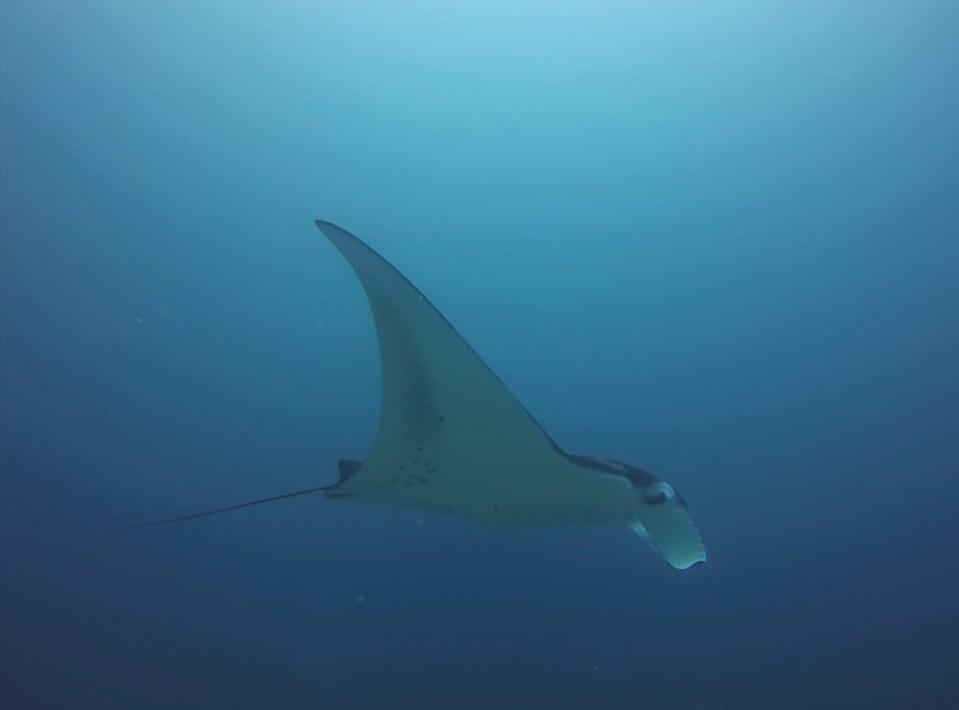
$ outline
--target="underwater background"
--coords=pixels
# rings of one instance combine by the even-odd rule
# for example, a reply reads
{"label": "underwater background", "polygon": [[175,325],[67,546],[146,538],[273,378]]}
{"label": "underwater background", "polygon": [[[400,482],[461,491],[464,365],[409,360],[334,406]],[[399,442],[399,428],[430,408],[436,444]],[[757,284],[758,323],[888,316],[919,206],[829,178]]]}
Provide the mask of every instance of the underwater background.
{"label": "underwater background", "polygon": [[[952,0],[792,1],[293,1],[0,0],[2,399],[0,426],[0,706],[6,710],[45,708],[958,708],[959,495],[959,5]],[[379,418],[379,360],[370,311],[356,278],[311,220],[333,220],[371,244],[422,289],[565,450],[626,460],[667,478],[686,498],[704,537],[709,562],[677,573],[625,528],[560,528],[499,532],[459,519],[378,505],[341,505],[312,495],[171,526],[112,534],[111,528],[331,483],[340,457],[364,458]]]}

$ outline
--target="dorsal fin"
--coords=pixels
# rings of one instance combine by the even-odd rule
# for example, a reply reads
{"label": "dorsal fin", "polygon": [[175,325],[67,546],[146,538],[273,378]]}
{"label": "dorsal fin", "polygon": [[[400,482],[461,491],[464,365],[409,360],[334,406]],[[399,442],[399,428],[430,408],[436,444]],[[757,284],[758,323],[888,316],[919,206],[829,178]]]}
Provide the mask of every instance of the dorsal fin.
{"label": "dorsal fin", "polygon": [[339,485],[343,483],[353,476],[361,467],[363,462],[359,460],[347,459],[339,459],[338,464],[339,478],[336,485]]}

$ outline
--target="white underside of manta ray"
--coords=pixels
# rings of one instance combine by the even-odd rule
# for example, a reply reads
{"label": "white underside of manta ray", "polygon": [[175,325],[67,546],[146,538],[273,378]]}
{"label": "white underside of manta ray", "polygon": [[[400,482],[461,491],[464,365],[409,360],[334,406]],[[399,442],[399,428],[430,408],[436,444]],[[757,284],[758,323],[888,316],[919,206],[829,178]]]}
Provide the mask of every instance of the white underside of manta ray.
{"label": "white underside of manta ray", "polygon": [[366,461],[340,460],[338,483],[159,522],[187,519],[316,491],[334,501],[378,501],[459,515],[501,528],[577,524],[619,524],[637,532],[674,567],[682,570],[706,559],[704,546],[684,500],[669,483],[643,470],[622,462],[564,453],[446,319],[398,270],[354,235],[328,222],[315,222],[321,231],[345,257],[358,277],[369,300],[378,336],[382,369],[382,410],[376,438]]}

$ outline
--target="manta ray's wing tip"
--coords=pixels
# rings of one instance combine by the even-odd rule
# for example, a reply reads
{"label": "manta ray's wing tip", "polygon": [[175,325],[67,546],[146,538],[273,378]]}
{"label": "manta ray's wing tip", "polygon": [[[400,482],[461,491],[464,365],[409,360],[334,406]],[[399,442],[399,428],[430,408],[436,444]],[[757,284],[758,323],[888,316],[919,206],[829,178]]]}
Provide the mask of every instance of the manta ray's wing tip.
{"label": "manta ray's wing tip", "polygon": [[329,221],[315,218],[314,223],[315,225],[325,237],[335,243],[342,240],[353,241],[362,243],[358,238],[343,228]]}

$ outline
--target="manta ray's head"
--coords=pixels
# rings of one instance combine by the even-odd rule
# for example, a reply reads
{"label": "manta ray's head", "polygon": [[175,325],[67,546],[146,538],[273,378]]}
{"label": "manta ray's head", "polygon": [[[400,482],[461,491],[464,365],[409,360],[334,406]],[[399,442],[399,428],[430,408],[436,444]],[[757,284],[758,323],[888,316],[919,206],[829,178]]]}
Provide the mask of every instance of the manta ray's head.
{"label": "manta ray's head", "polygon": [[655,475],[638,467],[618,460],[576,455],[569,455],[570,459],[584,467],[622,477],[628,480],[632,486],[635,504],[629,512],[628,526],[645,540],[673,566],[681,570],[706,560],[705,550],[684,498],[667,482]]}
{"label": "manta ray's head", "polygon": [[671,485],[657,476],[643,469],[619,460],[580,455],[570,455],[569,458],[579,465],[595,470],[613,474],[627,479],[633,487],[637,499],[646,506],[656,506],[672,503],[686,507],[685,501]]}

